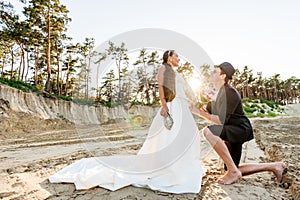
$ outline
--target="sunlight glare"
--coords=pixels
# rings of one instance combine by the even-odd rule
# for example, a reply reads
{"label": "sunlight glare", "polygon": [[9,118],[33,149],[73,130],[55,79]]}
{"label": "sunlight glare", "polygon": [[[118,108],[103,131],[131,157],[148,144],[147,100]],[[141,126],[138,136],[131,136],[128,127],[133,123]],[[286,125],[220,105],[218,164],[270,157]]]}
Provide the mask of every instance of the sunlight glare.
{"label": "sunlight glare", "polygon": [[200,80],[194,77],[190,77],[192,78],[189,78],[188,82],[193,91],[196,92],[200,90],[201,83]]}

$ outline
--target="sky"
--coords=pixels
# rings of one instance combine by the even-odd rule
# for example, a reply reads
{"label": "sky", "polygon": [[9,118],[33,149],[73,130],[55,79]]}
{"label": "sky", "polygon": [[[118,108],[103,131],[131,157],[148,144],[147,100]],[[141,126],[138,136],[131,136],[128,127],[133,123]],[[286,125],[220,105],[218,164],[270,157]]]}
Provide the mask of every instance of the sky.
{"label": "sky", "polygon": [[215,64],[219,64],[226,61],[231,63],[235,67],[241,70],[246,66],[253,70],[254,75],[258,72],[262,72],[264,77],[270,77],[278,73],[282,79],[286,79],[292,76],[300,77],[300,64],[299,60],[300,54],[300,1],[294,0],[253,0],[249,1],[237,0],[213,0],[209,1],[201,0],[151,0],[151,1],[139,0],[61,0],[62,4],[66,5],[72,20],[69,24],[68,35],[72,37],[74,42],[83,42],[86,37],[95,39],[96,46],[119,34],[137,29],[146,28],[159,28],[174,31],[184,35],[194,41],[203,48]]}

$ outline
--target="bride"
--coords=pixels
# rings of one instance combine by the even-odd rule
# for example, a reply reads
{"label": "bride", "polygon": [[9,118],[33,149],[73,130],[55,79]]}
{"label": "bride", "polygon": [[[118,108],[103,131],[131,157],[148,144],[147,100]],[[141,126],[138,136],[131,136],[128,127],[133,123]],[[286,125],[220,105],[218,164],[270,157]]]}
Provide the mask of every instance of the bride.
{"label": "bride", "polygon": [[[200,153],[200,139],[197,126],[189,109],[189,105],[187,97],[185,93],[186,85],[184,79],[172,68],[177,66],[180,60],[177,53],[173,50],[169,50],[163,53],[163,63],[158,72],[159,97],[160,96],[162,107],[154,118],[149,130],[146,140],[137,155],[117,156],[109,156],[86,158],[77,161],[49,177],[50,183],[57,183],[62,182],[75,184],[76,189],[87,189],[98,186],[113,191],[129,185],[140,187],[144,187],[164,192],[175,193],[197,193],[200,191],[202,178],[205,174],[205,170],[202,165]],[[174,121],[173,127],[169,130],[164,125],[164,117],[170,114]]]}

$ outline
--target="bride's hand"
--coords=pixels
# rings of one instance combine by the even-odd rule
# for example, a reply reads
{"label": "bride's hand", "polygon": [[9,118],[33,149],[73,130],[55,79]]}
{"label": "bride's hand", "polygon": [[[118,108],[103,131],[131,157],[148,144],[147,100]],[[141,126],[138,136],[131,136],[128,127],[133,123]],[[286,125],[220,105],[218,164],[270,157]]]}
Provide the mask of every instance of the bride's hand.
{"label": "bride's hand", "polygon": [[194,114],[199,114],[199,108],[197,108],[197,105],[193,103],[194,104],[190,104],[190,108],[189,106],[191,112]]}
{"label": "bride's hand", "polygon": [[165,105],[166,106],[162,106],[162,108],[160,112],[161,116],[166,117],[168,112],[169,112],[169,110],[167,106]]}
{"label": "bride's hand", "polygon": [[191,110],[191,113],[194,108],[194,104],[191,100],[187,99],[189,106],[190,112]]}

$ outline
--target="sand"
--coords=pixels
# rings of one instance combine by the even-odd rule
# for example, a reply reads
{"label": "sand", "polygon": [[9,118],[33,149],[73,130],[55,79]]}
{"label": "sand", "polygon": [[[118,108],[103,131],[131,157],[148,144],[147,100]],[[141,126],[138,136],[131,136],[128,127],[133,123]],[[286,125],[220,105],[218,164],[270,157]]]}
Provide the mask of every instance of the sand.
{"label": "sand", "polygon": [[[8,131],[10,127],[16,127],[16,123],[22,127],[22,131],[11,128],[15,132],[8,134],[4,131],[0,132],[0,199],[109,199],[193,199],[292,199],[300,199],[299,165],[300,139],[299,133],[300,123],[300,118],[295,116],[257,119],[251,119],[255,134],[255,139],[244,144],[242,162],[255,162],[284,161],[287,165],[287,172],[284,176],[281,184],[276,183],[273,174],[268,172],[242,177],[238,182],[231,185],[221,185],[215,182],[223,173],[221,161],[208,145],[206,141],[202,139],[203,150],[202,154],[204,165],[207,169],[207,175],[203,178],[201,192],[197,194],[173,194],[154,191],[147,189],[130,186],[113,192],[98,187],[87,190],[75,190],[74,184],[52,184],[48,182],[48,177],[64,167],[79,159],[96,155],[136,154],[142,144],[147,132],[146,128],[137,129],[127,134],[112,124],[102,125],[106,134],[97,137],[92,131],[83,138],[75,131],[79,128],[65,121],[48,121],[49,126],[41,127],[35,125],[34,120],[38,120],[25,115],[27,121],[18,122],[16,113],[9,113],[10,119],[10,125],[3,125]],[[202,128],[206,123],[197,118],[198,128]],[[91,131],[96,127],[90,126]]]}

